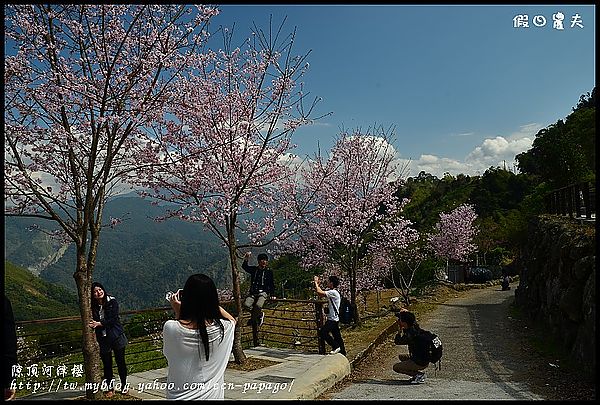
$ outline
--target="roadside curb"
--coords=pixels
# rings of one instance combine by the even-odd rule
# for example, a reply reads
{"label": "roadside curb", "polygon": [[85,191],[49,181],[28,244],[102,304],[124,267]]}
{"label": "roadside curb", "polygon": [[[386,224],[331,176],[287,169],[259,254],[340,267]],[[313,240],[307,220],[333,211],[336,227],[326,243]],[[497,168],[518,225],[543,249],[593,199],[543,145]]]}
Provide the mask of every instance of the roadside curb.
{"label": "roadside curb", "polygon": [[353,369],[357,367],[360,363],[363,360],[378,346],[382,343],[392,334],[396,331],[396,319],[392,319],[390,324],[378,335],[376,339],[371,342],[368,346],[357,354],[350,362],[351,368]]}
{"label": "roadside curb", "polygon": [[296,380],[296,386],[303,388],[291,391],[293,395],[291,399],[303,400],[304,399],[315,399],[338,382],[350,375],[352,367],[347,358],[340,353],[333,355],[329,355],[327,361],[327,365],[319,364],[315,364]]}

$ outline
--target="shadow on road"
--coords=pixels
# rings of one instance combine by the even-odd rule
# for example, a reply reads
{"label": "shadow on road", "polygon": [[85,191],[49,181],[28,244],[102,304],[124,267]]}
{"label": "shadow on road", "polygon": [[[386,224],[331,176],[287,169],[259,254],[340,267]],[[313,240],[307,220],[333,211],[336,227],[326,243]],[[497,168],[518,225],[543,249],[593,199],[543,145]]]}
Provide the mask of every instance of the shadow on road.
{"label": "shadow on road", "polygon": [[395,379],[383,380],[371,379],[367,379],[365,380],[361,380],[361,384],[382,385],[390,386],[399,385],[411,385],[410,381],[409,379],[403,380],[393,380]]}

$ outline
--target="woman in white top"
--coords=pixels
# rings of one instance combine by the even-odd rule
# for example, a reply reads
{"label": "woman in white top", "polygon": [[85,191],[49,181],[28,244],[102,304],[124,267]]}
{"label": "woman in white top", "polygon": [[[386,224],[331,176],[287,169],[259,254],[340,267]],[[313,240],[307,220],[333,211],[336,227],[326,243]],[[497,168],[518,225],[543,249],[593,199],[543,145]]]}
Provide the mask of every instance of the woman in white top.
{"label": "woman in white top", "polygon": [[163,352],[168,362],[168,369],[166,398],[178,400],[224,399],[224,374],[229,360],[234,338],[235,318],[220,306],[216,287],[211,278],[203,274],[196,274],[189,277],[183,289],[172,295],[169,301],[175,313],[176,319],[166,321],[163,328]]}

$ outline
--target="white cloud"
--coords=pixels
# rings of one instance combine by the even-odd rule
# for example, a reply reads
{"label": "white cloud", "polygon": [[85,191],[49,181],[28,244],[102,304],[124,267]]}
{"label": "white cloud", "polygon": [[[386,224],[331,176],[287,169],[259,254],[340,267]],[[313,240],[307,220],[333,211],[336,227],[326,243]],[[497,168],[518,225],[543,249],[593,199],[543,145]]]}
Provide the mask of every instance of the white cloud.
{"label": "white cloud", "polygon": [[515,156],[530,149],[533,142],[533,138],[508,139],[498,136],[493,139],[485,139],[481,145],[477,147],[465,157],[465,163],[468,163],[482,173],[491,166],[503,166],[505,163],[512,166],[514,164]]}
{"label": "white cloud", "polygon": [[463,161],[429,154],[422,154],[418,160],[410,161],[410,176],[417,176],[419,172],[424,171],[440,178],[447,172],[453,175],[462,173],[468,175],[481,175],[491,167],[505,167],[511,170],[515,169],[515,156],[530,149],[536,134],[543,126],[533,123],[522,125],[517,131],[505,136],[497,136],[485,139],[469,153],[465,157]]}
{"label": "white cloud", "polygon": [[308,163],[308,159],[304,158],[292,153],[285,153],[278,158],[278,163],[282,164],[282,165],[290,167],[294,172],[301,172],[302,168],[307,167]]}
{"label": "white cloud", "polygon": [[448,172],[455,175],[460,173],[469,174],[474,174],[470,164],[453,159],[431,155],[421,155],[418,160],[411,161],[410,166],[410,171],[409,176],[416,177],[422,170],[439,178],[443,177],[444,172]]}
{"label": "white cloud", "polygon": [[440,159],[436,156],[432,155],[421,155],[419,162],[424,165],[429,164],[437,164]]}
{"label": "white cloud", "polygon": [[525,124],[520,127],[519,131],[513,133],[507,136],[506,139],[515,140],[525,138],[534,139],[538,131],[544,127],[540,124],[534,123],[529,124]]}

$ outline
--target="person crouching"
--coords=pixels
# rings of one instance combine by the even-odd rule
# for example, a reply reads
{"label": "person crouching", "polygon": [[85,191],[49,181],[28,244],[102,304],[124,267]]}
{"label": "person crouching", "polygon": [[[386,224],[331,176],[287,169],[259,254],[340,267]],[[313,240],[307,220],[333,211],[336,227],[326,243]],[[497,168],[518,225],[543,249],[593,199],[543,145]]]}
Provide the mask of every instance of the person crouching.
{"label": "person crouching", "polygon": [[393,369],[395,372],[411,376],[410,383],[415,384],[423,383],[426,379],[426,375],[424,371],[429,365],[428,354],[428,341],[419,338],[420,332],[420,328],[417,322],[414,314],[406,310],[402,310],[395,314],[398,318],[399,331],[395,337],[395,345],[408,345],[409,354],[403,353],[398,355],[400,362],[394,364]]}

